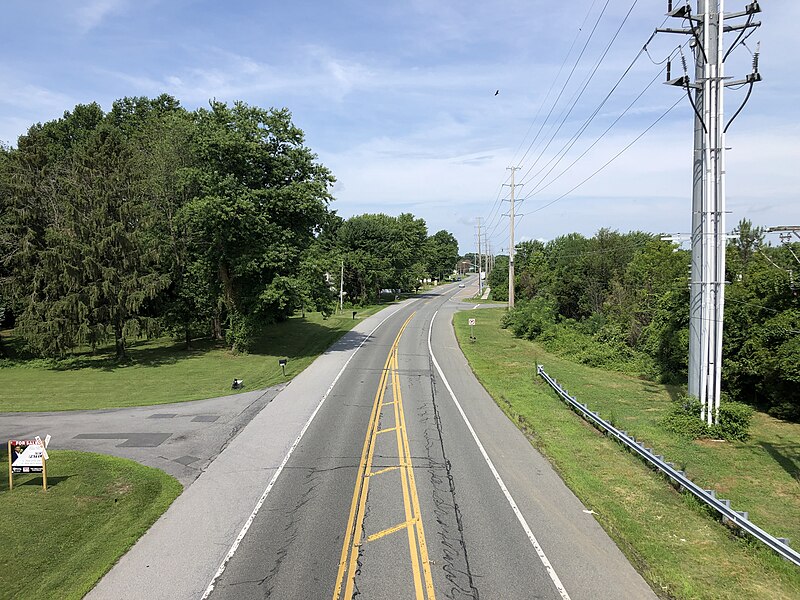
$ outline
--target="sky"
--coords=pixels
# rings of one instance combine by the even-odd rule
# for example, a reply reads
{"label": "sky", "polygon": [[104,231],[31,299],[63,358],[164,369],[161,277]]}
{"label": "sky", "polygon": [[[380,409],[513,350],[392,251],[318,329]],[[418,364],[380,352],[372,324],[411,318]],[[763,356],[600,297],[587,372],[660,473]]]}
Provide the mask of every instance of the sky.
{"label": "sky", "polygon": [[[239,0],[4,0],[0,37],[0,141],[10,145],[33,124],[57,118],[77,104],[97,101],[107,111],[118,97],[172,94],[189,110],[208,105],[210,99],[289,109],[311,148],[336,177],[332,207],[342,218],[367,212],[411,213],[426,220],[431,234],[443,228],[455,234],[463,252],[474,251],[479,218],[495,253],[508,252],[509,169],[514,165],[516,184],[517,239],[551,239],[574,231],[590,236],[601,227],[685,235],[691,222],[691,171],[693,110],[681,88],[666,86],[663,60],[688,38],[675,34],[658,34],[645,44],[665,19],[666,0],[481,1],[429,0],[311,0],[246,2]],[[761,26],[726,60],[726,75],[739,80],[751,71],[756,42],[761,41],[760,70],[764,80],[755,86],[750,100],[728,132],[727,177],[728,230],[744,217],[761,226],[800,225],[800,208],[795,195],[800,179],[800,85],[798,72],[800,1],[762,0]],[[740,106],[746,90],[729,90],[724,98],[728,118]],[[741,10],[749,0],[727,1],[726,12]],[[684,74],[678,54],[672,63],[672,77]],[[689,71],[693,71],[691,50],[684,49]],[[666,26],[681,27],[674,18]]]}

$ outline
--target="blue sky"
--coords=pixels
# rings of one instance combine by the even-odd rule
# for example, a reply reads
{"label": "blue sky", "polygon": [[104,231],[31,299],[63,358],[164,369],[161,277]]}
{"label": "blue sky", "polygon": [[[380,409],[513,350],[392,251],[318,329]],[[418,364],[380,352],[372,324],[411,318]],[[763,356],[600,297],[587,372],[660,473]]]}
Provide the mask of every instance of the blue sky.
{"label": "blue sky", "polygon": [[[333,208],[344,217],[365,212],[411,212],[426,219],[431,232],[448,228],[460,240],[462,252],[473,249],[476,217],[488,222],[493,249],[507,249],[507,221],[495,207],[511,164],[520,165],[521,196],[532,194],[519,208],[518,238],[549,239],[575,230],[590,235],[601,227],[676,233],[688,231],[690,217],[692,111],[685,99],[629,150],[572,193],[543,209],[597,170],[660,117],[681,95],[681,90],[661,85],[660,68],[643,55],[549,177],[550,161],[593,112],[664,18],[666,1],[576,0],[561,3],[536,0],[457,2],[452,0],[243,2],[171,0],[5,0],[0,33],[0,78],[6,90],[0,97],[0,139],[12,144],[32,123],[56,118],[77,103],[97,101],[106,109],[120,96],[172,94],[191,110],[213,99],[289,108],[311,147],[337,178]],[[800,225],[800,209],[796,197],[800,173],[800,89],[796,59],[800,46],[794,29],[800,21],[800,2],[763,0],[762,28],[747,40],[750,50],[762,41],[761,69],[764,79],[728,134],[728,229],[743,216],[760,225]],[[659,35],[648,46],[652,59],[658,62],[684,40],[681,36]],[[750,70],[751,55],[742,47],[727,61],[728,74],[739,78]],[[543,189],[539,190],[584,152],[632,102],[632,108],[576,165]],[[565,113],[607,46],[609,50],[569,115]],[[731,92],[725,97],[728,116],[738,107],[743,92]],[[747,1],[727,1],[726,11],[740,10]],[[580,61],[575,61],[596,22],[596,29]],[[633,9],[613,44],[608,46],[632,5]],[[542,133],[526,156],[525,151],[544,122]],[[682,70],[678,59],[673,65],[673,76]]]}

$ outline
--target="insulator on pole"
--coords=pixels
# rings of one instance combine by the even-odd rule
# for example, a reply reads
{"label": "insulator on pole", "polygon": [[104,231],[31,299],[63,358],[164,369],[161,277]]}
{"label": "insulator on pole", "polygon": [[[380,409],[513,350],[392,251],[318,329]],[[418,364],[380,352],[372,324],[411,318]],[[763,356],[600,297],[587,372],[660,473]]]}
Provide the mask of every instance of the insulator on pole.
{"label": "insulator on pole", "polygon": [[758,73],[758,67],[760,51],[760,41],[756,44],[756,49],[753,55],[753,71],[754,73]]}

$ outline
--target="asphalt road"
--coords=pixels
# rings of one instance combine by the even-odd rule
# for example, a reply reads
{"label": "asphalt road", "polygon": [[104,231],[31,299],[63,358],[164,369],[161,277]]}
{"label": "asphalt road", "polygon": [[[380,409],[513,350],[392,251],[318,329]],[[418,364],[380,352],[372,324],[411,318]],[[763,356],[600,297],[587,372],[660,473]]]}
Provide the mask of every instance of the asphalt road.
{"label": "asphalt road", "polygon": [[451,298],[455,287],[403,306],[377,330],[343,372],[288,461],[222,573],[213,582],[210,599],[418,598],[576,599],[656,598],[652,592],[572,493],[478,384],[457,347],[450,323],[453,311],[471,307]]}
{"label": "asphalt road", "polygon": [[[452,285],[422,298],[401,303],[365,319],[282,389],[201,402],[105,412],[39,415],[30,427],[41,433],[44,423],[72,446],[127,456],[172,472],[188,485],[183,494],[86,597],[94,600],[223,599],[412,598],[567,599],[656,598],[652,592],[586,510],[477,382],[459,349],[451,327],[452,312],[478,308],[459,300],[475,293],[476,280],[462,290]],[[25,425],[32,419],[9,414],[0,418],[0,432]]]}

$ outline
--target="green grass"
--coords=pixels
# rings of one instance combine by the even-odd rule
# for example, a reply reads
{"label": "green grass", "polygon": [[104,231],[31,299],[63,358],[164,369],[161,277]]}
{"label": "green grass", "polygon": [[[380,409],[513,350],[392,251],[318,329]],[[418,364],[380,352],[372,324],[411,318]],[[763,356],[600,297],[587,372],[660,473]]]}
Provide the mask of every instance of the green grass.
{"label": "green grass", "polygon": [[[168,507],[183,489],[175,479],[160,471],[120,458],[70,451],[52,451],[48,463],[48,491],[42,491],[40,475],[15,476],[14,489],[9,491],[7,477],[1,477],[0,494],[3,515],[0,524],[0,598],[81,599]],[[7,451],[3,449],[0,460],[7,465]]]}
{"label": "green grass", "polygon": [[[0,360],[0,412],[92,409],[149,405],[196,400],[235,393],[230,389],[233,378],[244,379],[246,391],[268,387],[290,379],[302,371],[318,356],[362,319],[385,307],[381,305],[357,309],[357,320],[352,320],[351,309],[323,320],[319,313],[307,313],[305,318],[296,315],[287,321],[266,327],[254,350],[247,354],[233,354],[223,344],[205,340],[196,340],[191,350],[186,350],[184,344],[169,338],[139,341],[130,345],[129,360],[120,363],[115,360],[112,348],[104,348],[95,353],[80,352],[61,360],[11,358]],[[278,358],[288,358],[285,378],[278,364]],[[20,342],[12,338],[3,345],[12,349]]]}
{"label": "green grass", "polygon": [[676,492],[668,482],[611,439],[605,437],[568,409],[536,375],[536,363],[541,364],[582,402],[684,468],[695,483],[718,490],[720,497],[730,498],[735,509],[749,511],[751,520],[773,535],[788,536],[800,545],[800,425],[781,422],[759,413],[755,417],[750,442],[736,443],[684,440],[660,429],[658,422],[667,409],[676,390],[629,376],[588,367],[549,353],[530,341],[517,339],[499,327],[502,310],[482,310],[477,316],[476,343],[469,343],[468,317],[476,317],[475,312],[455,314],[454,323],[462,348],[478,378],[512,420],[522,426],[532,443],[546,455],[569,487],[595,514],[598,521],[661,597],[683,599],[800,599],[800,569],[753,542],[736,536],[690,496]]}

